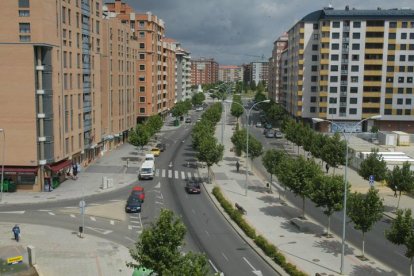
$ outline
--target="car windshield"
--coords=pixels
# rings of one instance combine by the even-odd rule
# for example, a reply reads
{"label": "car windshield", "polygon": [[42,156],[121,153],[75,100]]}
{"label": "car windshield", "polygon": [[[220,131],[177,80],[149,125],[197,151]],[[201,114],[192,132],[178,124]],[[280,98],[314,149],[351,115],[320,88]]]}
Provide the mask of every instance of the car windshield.
{"label": "car windshield", "polygon": [[152,171],[152,169],[150,168],[142,168],[141,171],[143,173],[151,173]]}

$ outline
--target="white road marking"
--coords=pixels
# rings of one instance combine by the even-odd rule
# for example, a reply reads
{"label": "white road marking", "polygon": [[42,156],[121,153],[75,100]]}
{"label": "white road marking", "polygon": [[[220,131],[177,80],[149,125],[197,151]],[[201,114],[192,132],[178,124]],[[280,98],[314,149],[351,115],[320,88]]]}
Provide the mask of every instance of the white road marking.
{"label": "white road marking", "polygon": [[[159,181],[158,184],[153,188],[157,188],[157,189],[161,188],[161,184]],[[157,190],[156,192],[158,192]]]}
{"label": "white road marking", "polygon": [[102,204],[94,203],[92,203],[87,205],[91,206],[99,206]]}
{"label": "white road marking", "polygon": [[155,204],[158,204],[163,205],[164,203],[163,202],[155,201]]}
{"label": "white road marking", "polygon": [[131,218],[138,219],[139,217],[138,216],[134,216],[130,215],[129,217]]}
{"label": "white road marking", "polygon": [[191,178],[191,172],[188,172],[187,174],[188,178]]}
{"label": "white road marking", "polygon": [[133,229],[131,228],[140,228],[140,226],[136,225],[128,225],[128,229],[131,230]]}
{"label": "white road marking", "polygon": [[52,212],[48,212],[49,215],[54,216],[56,215]]}
{"label": "white road marking", "polygon": [[113,225],[115,224],[114,220],[110,220],[110,224]]}
{"label": "white road marking", "polygon": [[164,168],[162,171],[162,177],[164,178],[166,174],[166,170]]}
{"label": "white road marking", "polygon": [[130,241],[135,243],[136,241],[126,236],[125,235],[125,239],[129,240]]}
{"label": "white road marking", "polygon": [[210,235],[206,229],[205,232],[207,235],[207,236],[211,236]]}
{"label": "white road marking", "polygon": [[168,178],[172,178],[172,170],[168,170]]}
{"label": "white road marking", "polygon": [[87,226],[84,228],[87,228],[96,232],[100,233],[104,235],[106,235],[112,232],[113,232],[113,231],[100,228],[89,227]]}
{"label": "white road marking", "polygon": [[26,212],[24,211],[8,211],[4,212],[0,212],[2,214],[23,214]]}
{"label": "white road marking", "polygon": [[159,169],[156,169],[155,176],[158,177],[159,177]]}
{"label": "white road marking", "polygon": [[179,175],[178,177],[178,171],[174,171],[174,175],[175,179],[178,179]]}
{"label": "white road marking", "polygon": [[114,199],[112,200],[108,200],[111,202],[119,202],[124,200]]}
{"label": "white road marking", "polygon": [[161,192],[160,192],[158,196],[156,196],[156,198],[161,199],[163,199],[163,196]]}
{"label": "white road marking", "polygon": [[132,226],[130,225],[128,225],[128,229],[131,230],[132,230]]}
{"label": "white road marking", "polygon": [[253,269],[251,270],[256,270],[248,260],[244,257],[243,256],[244,261]]}
{"label": "white road marking", "polygon": [[223,257],[227,260],[225,261],[229,261],[229,260],[226,255],[222,252]]}
{"label": "white road marking", "polygon": [[185,179],[185,172],[183,171],[181,171],[181,179]]}
{"label": "white road marking", "polygon": [[215,272],[216,273],[220,272],[218,270],[211,260],[210,259],[208,260],[210,264],[213,268]]}
{"label": "white road marking", "polygon": [[96,221],[96,218],[92,216],[89,218],[93,221]]}
{"label": "white road marking", "polygon": [[76,209],[80,207],[72,206],[67,206],[63,208],[68,209]]}
{"label": "white road marking", "polygon": [[70,214],[70,217],[75,218],[77,217],[73,214]]}
{"label": "white road marking", "polygon": [[140,224],[140,221],[130,221],[130,223],[139,224]]}
{"label": "white road marking", "polygon": [[42,209],[37,211],[44,212],[49,212],[53,210],[46,210]]}
{"label": "white road marking", "polygon": [[260,270],[256,270],[248,260],[244,257],[243,258],[248,265],[252,268],[252,272],[256,275],[258,276],[262,276],[262,272]]}

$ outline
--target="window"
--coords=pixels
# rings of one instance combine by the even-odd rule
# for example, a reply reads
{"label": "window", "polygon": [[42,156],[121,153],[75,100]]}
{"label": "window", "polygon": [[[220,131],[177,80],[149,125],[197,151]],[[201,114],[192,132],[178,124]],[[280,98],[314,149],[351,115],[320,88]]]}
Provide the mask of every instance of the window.
{"label": "window", "polygon": [[96,21],[96,33],[99,34],[100,32],[100,22],[98,21]]}
{"label": "window", "polygon": [[394,66],[387,66],[387,72],[394,72]]}
{"label": "window", "polygon": [[352,44],[352,50],[359,50],[360,48],[360,44]]}
{"label": "window", "polygon": [[30,23],[19,23],[19,32],[22,33],[30,33]]}
{"label": "window", "polygon": [[316,98],[317,97],[314,96],[310,97],[310,101],[311,103],[315,103],[316,102]]}
{"label": "window", "polygon": [[393,94],[393,88],[386,88],[386,94]]}
{"label": "window", "polygon": [[408,26],[408,22],[402,22],[402,28],[407,28]]}
{"label": "window", "polygon": [[353,22],[353,27],[356,28],[360,28],[361,26],[361,22],[355,21],[357,22]]}
{"label": "window", "polygon": [[350,98],[350,104],[357,104],[357,98]]}
{"label": "window", "polygon": [[338,21],[334,22],[333,21],[332,26],[334,28],[339,28],[340,26],[340,22],[336,22]]}
{"label": "window", "polygon": [[316,111],[316,107],[310,107],[310,113],[315,113]]}
{"label": "window", "polygon": [[318,80],[318,76],[311,76],[311,82],[317,82]]}
{"label": "window", "polygon": [[19,36],[20,42],[30,42],[31,40],[31,36],[29,35],[21,35]]}
{"label": "window", "polygon": [[389,33],[388,36],[389,39],[396,39],[396,33]]}
{"label": "window", "polygon": [[145,43],[140,43],[139,46],[140,49],[144,49],[145,47]]}
{"label": "window", "polygon": [[141,64],[139,66],[139,70],[142,71],[146,70],[145,69],[145,65]]}
{"label": "window", "polygon": [[397,101],[397,105],[402,105],[403,103],[403,99],[402,98],[398,98]]}
{"label": "window", "polygon": [[404,83],[404,77],[398,77],[398,83]]}
{"label": "window", "polygon": [[351,71],[354,72],[359,72],[359,66],[358,65],[354,65],[352,66],[351,67]]}
{"label": "window", "polygon": [[329,108],[328,112],[330,113],[328,114],[336,114],[337,110],[336,108]]}
{"label": "window", "polygon": [[331,49],[334,50],[338,50],[339,48],[339,44],[337,43],[332,43],[332,45]]}
{"label": "window", "polygon": [[352,36],[353,39],[360,39],[360,33],[353,33]]}
{"label": "window", "polygon": [[414,61],[414,55],[408,55],[408,61]]}
{"label": "window", "polygon": [[30,15],[30,11],[28,10],[19,10],[19,17],[29,17]]}
{"label": "window", "polygon": [[331,97],[329,99],[329,103],[334,104],[338,103],[337,102],[337,98]]}
{"label": "window", "polygon": [[399,61],[400,60],[401,61],[405,61],[406,60],[406,56],[404,55],[400,55]]}
{"label": "window", "polygon": [[144,103],[145,101],[145,97],[141,97],[143,96],[139,97],[139,101],[140,103]]}
{"label": "window", "polygon": [[358,82],[358,76],[351,76],[351,82],[354,83]]}
{"label": "window", "polygon": [[409,44],[409,50],[414,50],[414,44]]}
{"label": "window", "polygon": [[350,108],[349,110],[349,114],[357,114],[357,109],[355,108]]}
{"label": "window", "polygon": [[29,0],[19,0],[18,3],[18,7],[21,8],[28,8],[30,7]]}
{"label": "window", "polygon": [[414,39],[414,33],[410,33],[410,37],[409,35],[410,39]]}
{"label": "window", "polygon": [[397,109],[397,115],[402,115],[402,109]]}
{"label": "window", "polygon": [[397,22],[390,22],[389,25],[390,28],[397,28]]}
{"label": "window", "polygon": [[313,34],[313,38],[314,40],[318,40],[319,39],[319,35],[317,34]]}
{"label": "window", "polygon": [[145,86],[140,86],[139,89],[140,92],[145,92]]}
{"label": "window", "polygon": [[387,58],[388,61],[395,61],[395,56],[393,55],[388,55]]}
{"label": "window", "polygon": [[318,56],[316,55],[312,55],[312,61],[318,61]]}
{"label": "window", "polygon": [[141,114],[144,113],[145,113],[145,108],[140,108],[139,111]]}
{"label": "window", "polygon": [[316,65],[312,65],[311,68],[312,73],[313,72],[317,72],[318,70],[318,66]]}
{"label": "window", "polygon": [[406,105],[411,105],[412,100],[410,98],[406,98],[406,102],[405,100]]}
{"label": "window", "polygon": [[66,8],[64,7],[62,7],[62,23],[66,23]]}
{"label": "window", "polygon": [[331,64],[330,71],[335,72],[339,71],[338,70],[338,66],[336,65],[332,65]]}
{"label": "window", "polygon": [[352,61],[359,61],[359,55],[352,55]]}
{"label": "window", "polygon": [[407,72],[414,72],[414,66],[408,66],[407,68]]}
{"label": "window", "polygon": [[396,49],[396,45],[394,44],[388,44],[388,50],[395,50]]}
{"label": "window", "polygon": [[398,88],[397,93],[399,94],[403,94],[404,92],[404,88]]}
{"label": "window", "polygon": [[318,23],[314,23],[313,25],[313,29],[316,30],[320,29],[319,28],[319,24]]}
{"label": "window", "polygon": [[401,44],[400,46],[400,50],[406,50],[407,46],[406,48],[407,45],[405,44]]}
{"label": "window", "polygon": [[386,98],[385,100],[385,104],[392,104],[392,98]]}
{"label": "window", "polygon": [[[145,22],[143,21],[139,21],[139,27],[141,28],[145,27]],[[145,111],[144,112],[145,114]]]}
{"label": "window", "polygon": [[351,87],[350,89],[350,93],[358,93],[358,87]]}
{"label": "window", "polygon": [[311,86],[311,92],[317,92],[317,87],[315,86]]}
{"label": "window", "polygon": [[401,33],[401,39],[407,39],[407,33]]}
{"label": "window", "polygon": [[145,58],[145,54],[139,54],[139,58],[140,60],[144,60]]}
{"label": "window", "polygon": [[336,76],[331,76],[330,78],[330,82],[338,82],[338,77]]}
{"label": "window", "polygon": [[407,83],[413,83],[413,77],[407,77]]}
{"label": "window", "polygon": [[406,88],[406,94],[412,94],[412,88]]}
{"label": "window", "polygon": [[337,87],[330,87],[329,90],[330,93],[337,93],[337,89],[338,91]]}
{"label": "window", "polygon": [[405,109],[405,115],[411,115],[411,110],[409,109]]}
{"label": "window", "polygon": [[338,61],[339,59],[339,55],[335,54],[331,55],[331,60],[334,61]]}
{"label": "window", "polygon": [[318,45],[317,44],[313,44],[312,46],[312,50],[315,51],[319,50],[318,49]]}
{"label": "window", "polygon": [[141,76],[143,75],[139,76],[139,81],[145,81],[145,76]]}
{"label": "window", "polygon": [[385,109],[384,112],[385,115],[392,115],[392,109]]}
{"label": "window", "polygon": [[340,33],[336,32],[332,33],[332,38],[335,39],[339,39],[340,37]]}

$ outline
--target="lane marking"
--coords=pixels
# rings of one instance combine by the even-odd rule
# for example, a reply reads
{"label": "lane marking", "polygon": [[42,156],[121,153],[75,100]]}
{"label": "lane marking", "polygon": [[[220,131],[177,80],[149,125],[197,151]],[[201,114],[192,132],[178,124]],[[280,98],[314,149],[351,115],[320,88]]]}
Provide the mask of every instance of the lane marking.
{"label": "lane marking", "polygon": [[172,178],[172,170],[168,170],[168,178]]}
{"label": "lane marking", "polygon": [[53,210],[46,210],[42,209],[37,211],[44,212],[49,212]]}
{"label": "lane marking", "polygon": [[185,172],[183,171],[181,171],[181,179],[185,179]]}
{"label": "lane marking", "polygon": [[162,177],[164,178],[166,174],[166,170],[164,168],[162,171]]}
{"label": "lane marking", "polygon": [[130,221],[130,223],[140,224],[140,221]]}
{"label": "lane marking", "polygon": [[52,212],[48,212],[49,215],[54,216],[56,215]]}
{"label": "lane marking", "polygon": [[[155,187],[154,185],[154,189],[158,189],[161,188],[161,184],[159,181]],[[153,191],[157,192],[159,191],[155,190]]]}
{"label": "lane marking", "polygon": [[99,206],[102,204],[94,203],[92,203],[87,205],[91,206]]}
{"label": "lane marking", "polygon": [[92,216],[89,218],[93,221],[96,221],[96,218]]}
{"label": "lane marking", "polygon": [[109,200],[111,202],[119,202],[124,200],[115,199]]}
{"label": "lane marking", "polygon": [[208,260],[210,264],[215,271],[215,273],[216,273],[220,272],[218,270],[211,260],[210,259]]}
{"label": "lane marking", "polygon": [[229,261],[229,260],[226,255],[222,252],[223,257],[227,260],[225,261]]}
{"label": "lane marking", "polygon": [[191,172],[188,172],[187,175],[190,180],[191,177]]}
{"label": "lane marking", "polygon": [[76,218],[77,217],[73,214],[70,214],[71,219],[72,218]]}
{"label": "lane marking", "polygon": [[178,171],[174,171],[175,180],[176,179],[178,179]]}
{"label": "lane marking", "polygon": [[114,220],[110,220],[110,224],[113,225],[115,224]]}
{"label": "lane marking", "polygon": [[23,214],[26,212],[24,211],[7,211],[3,212],[0,212],[2,214]]}
{"label": "lane marking", "polygon": [[72,206],[67,206],[63,208],[68,209],[76,209],[80,207]]}
{"label": "lane marking", "polygon": [[130,241],[135,243],[136,241],[126,236],[124,238]]}
{"label": "lane marking", "polygon": [[138,216],[134,216],[130,215],[129,217],[131,218],[138,219],[139,217]]}
{"label": "lane marking", "polygon": [[132,226],[130,225],[128,225],[128,229],[131,230],[132,230]]}
{"label": "lane marking", "polygon": [[84,228],[87,228],[94,231],[104,235],[106,235],[112,232],[113,232],[113,231],[100,228],[89,227],[87,226]]}
{"label": "lane marking", "polygon": [[208,236],[210,237],[210,235],[206,229],[205,232],[207,235]]}
{"label": "lane marking", "polygon": [[155,204],[158,204],[163,205],[164,203],[163,202],[155,201]]}
{"label": "lane marking", "polygon": [[131,230],[134,228],[140,228],[140,226],[134,225],[128,225],[128,229]]}
{"label": "lane marking", "polygon": [[244,261],[250,266],[252,270],[256,270],[248,260],[244,257],[243,256]]}
{"label": "lane marking", "polygon": [[159,177],[159,169],[156,169],[155,176],[158,177]]}

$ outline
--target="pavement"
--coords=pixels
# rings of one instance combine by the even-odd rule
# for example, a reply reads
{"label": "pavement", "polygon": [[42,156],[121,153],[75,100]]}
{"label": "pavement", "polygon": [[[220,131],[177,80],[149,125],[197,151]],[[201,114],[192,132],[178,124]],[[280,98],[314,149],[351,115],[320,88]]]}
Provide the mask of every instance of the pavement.
{"label": "pavement", "polygon": [[[228,115],[226,122],[223,143],[225,147],[223,160],[219,164],[212,167],[213,177],[213,184],[204,184],[210,194],[215,186],[219,186],[225,196],[232,204],[237,203],[243,207],[247,212],[245,219],[256,229],[256,233],[262,235],[278,248],[285,256],[289,262],[295,265],[300,269],[310,275],[335,275],[339,274],[341,251],[341,238],[337,236],[330,238],[324,237],[325,227],[309,218],[305,222],[297,218],[302,212],[288,202],[282,201],[277,191],[282,191],[283,200],[283,188],[274,180],[272,189],[275,193],[269,193],[264,183],[269,182],[268,176],[263,176],[253,168],[249,173],[248,180],[248,193],[245,197],[245,158],[236,156],[230,149],[233,145],[230,140],[235,126],[235,120]],[[345,259],[345,275],[376,275],[380,274],[397,275],[393,270],[367,254],[369,261],[362,261],[355,256],[360,254],[360,250],[347,243]],[[384,200],[385,214],[393,219],[397,200],[390,189],[375,183],[375,184]],[[348,169],[348,179],[352,186],[351,191],[366,192],[369,188],[368,181],[364,180],[353,169]],[[400,208],[410,208],[414,210],[414,201],[411,197],[403,195],[400,204]],[[217,125],[215,135],[218,141],[221,142],[221,122]],[[297,147],[287,143],[287,150],[297,152]],[[200,175],[207,176],[207,169],[200,168]],[[335,174],[343,174],[345,168],[335,169]],[[235,164],[238,160],[240,164],[240,172],[236,171]],[[300,154],[304,154],[302,148]],[[220,206],[216,206],[223,212]],[[330,173],[334,173],[331,168]]]}

